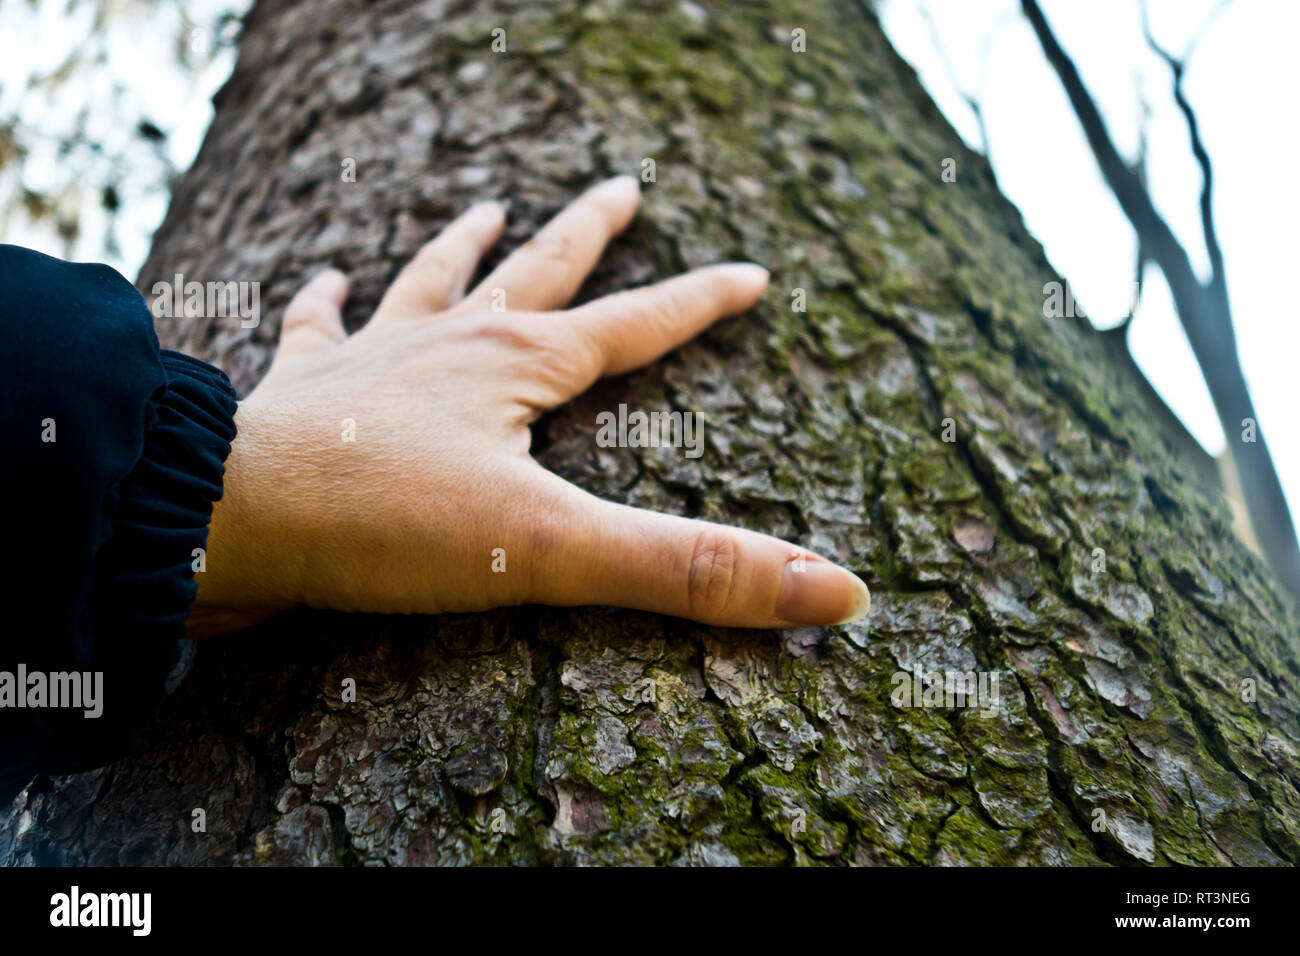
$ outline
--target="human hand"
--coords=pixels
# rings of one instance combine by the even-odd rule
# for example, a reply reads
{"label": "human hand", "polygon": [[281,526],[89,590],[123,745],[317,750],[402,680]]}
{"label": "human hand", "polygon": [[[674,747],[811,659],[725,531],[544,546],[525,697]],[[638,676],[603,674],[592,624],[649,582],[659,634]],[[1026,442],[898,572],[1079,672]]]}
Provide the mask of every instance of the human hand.
{"label": "human hand", "polygon": [[[608,242],[630,222],[640,198],[636,179],[621,176],[587,191],[467,294],[466,287],[480,259],[501,234],[505,215],[495,202],[474,206],[426,245],[396,279],[366,327],[348,337],[340,319],[348,282],[337,270],[323,273],[304,286],[286,309],[278,353],[264,379],[237,408],[238,435],[226,464],[225,497],[214,507],[206,563],[189,623],[192,636],[220,632],[295,605],[383,613],[469,612],[516,604],[615,605],[665,613],[716,625],[770,628],[830,624],[861,617],[869,608],[868,588],[853,574],[785,542],[755,532],[637,509],[596,498],[543,468],[529,455],[530,422],[606,377],[644,367],[719,319],[752,307],[768,283],[767,271],[749,263],[710,267],[565,310]],[[507,311],[492,310],[503,295]],[[504,557],[505,573],[492,569]]]}

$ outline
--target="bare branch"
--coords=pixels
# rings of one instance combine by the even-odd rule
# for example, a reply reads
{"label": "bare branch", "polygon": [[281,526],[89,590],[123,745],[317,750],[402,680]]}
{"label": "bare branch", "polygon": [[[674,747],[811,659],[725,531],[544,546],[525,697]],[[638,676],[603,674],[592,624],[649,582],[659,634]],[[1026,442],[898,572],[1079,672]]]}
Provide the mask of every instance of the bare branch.
{"label": "bare branch", "polygon": [[[1203,172],[1202,211],[1213,274],[1207,286],[1197,280],[1185,250],[1156,210],[1138,170],[1124,162],[1113,143],[1103,121],[1074,64],[1055,38],[1036,0],[1021,0],[1021,5],[1045,55],[1061,81],[1103,175],[1138,236],[1139,244],[1162,270],[1172,294],[1182,324],[1206,382],[1241,480],[1243,496],[1257,539],[1274,572],[1295,597],[1300,600],[1300,546],[1284,494],[1258,420],[1238,357],[1220,251],[1209,214],[1210,165],[1190,108],[1178,87],[1183,63],[1168,57],[1175,69],[1176,97],[1185,114]],[[1253,424],[1254,441],[1233,441],[1248,419]]]}
{"label": "bare branch", "polygon": [[966,92],[955,70],[939,32],[937,24],[927,5],[923,3],[919,5],[919,12],[926,25],[937,53],[951,84],[975,117],[981,140],[981,151],[988,158],[990,143],[980,102],[976,97]]}
{"label": "bare branch", "polygon": [[1148,46],[1170,66],[1173,77],[1173,97],[1187,124],[1192,150],[1203,176],[1203,185],[1200,197],[1200,211],[1203,234],[1211,269],[1210,283],[1226,285],[1221,248],[1218,241],[1212,210],[1212,197],[1213,179],[1211,161],[1200,135],[1196,116],[1184,93],[1182,85],[1186,61],[1210,22],[1226,7],[1226,3],[1220,3],[1197,31],[1182,58],[1176,58],[1157,43],[1151,31],[1146,0],[1141,0],[1140,6],[1142,29]]}

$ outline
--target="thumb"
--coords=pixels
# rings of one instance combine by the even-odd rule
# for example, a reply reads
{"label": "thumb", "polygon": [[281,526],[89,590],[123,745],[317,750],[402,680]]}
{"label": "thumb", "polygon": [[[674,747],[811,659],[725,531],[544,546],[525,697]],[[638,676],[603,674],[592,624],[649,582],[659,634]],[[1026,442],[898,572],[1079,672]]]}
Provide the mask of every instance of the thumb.
{"label": "thumb", "polygon": [[579,514],[569,523],[564,542],[553,548],[533,579],[534,601],[559,605],[600,604],[620,606],[678,616],[711,625],[758,628],[779,628],[840,624],[867,615],[871,597],[865,584],[853,573],[789,543],[756,532],[619,505],[580,492]]}

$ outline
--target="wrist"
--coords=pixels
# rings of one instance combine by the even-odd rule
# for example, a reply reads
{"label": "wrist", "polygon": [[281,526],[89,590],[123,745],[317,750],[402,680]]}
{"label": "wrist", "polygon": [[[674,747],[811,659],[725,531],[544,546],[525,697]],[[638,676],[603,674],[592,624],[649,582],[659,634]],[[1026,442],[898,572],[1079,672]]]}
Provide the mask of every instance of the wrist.
{"label": "wrist", "polygon": [[190,636],[199,637],[238,629],[300,603],[300,564],[290,543],[296,538],[284,524],[288,512],[275,500],[283,491],[281,456],[272,422],[245,401],[238,406],[235,417],[237,435],[225,464],[222,498],[214,503],[203,569],[195,574],[197,593],[186,625]]}

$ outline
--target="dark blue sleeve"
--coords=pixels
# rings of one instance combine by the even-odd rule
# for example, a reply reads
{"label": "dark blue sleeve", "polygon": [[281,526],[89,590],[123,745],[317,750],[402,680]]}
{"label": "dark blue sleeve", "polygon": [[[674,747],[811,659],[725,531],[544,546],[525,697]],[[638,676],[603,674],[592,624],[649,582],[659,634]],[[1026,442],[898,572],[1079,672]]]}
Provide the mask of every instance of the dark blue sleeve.
{"label": "dark blue sleeve", "polygon": [[159,348],[151,313],[133,284],[108,266],[65,262],[19,247],[0,244],[0,479],[5,569],[0,588],[0,807],[38,774],[77,772],[105,765],[123,754],[160,704],[185,655],[184,622],[196,590],[192,569],[195,549],[205,548],[212,505],[222,492],[223,465],[234,437],[235,393],[223,372],[188,356]]}

